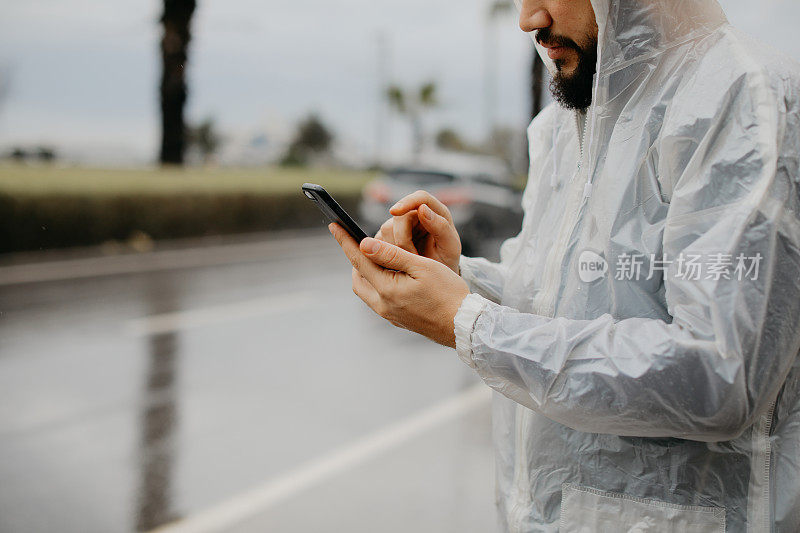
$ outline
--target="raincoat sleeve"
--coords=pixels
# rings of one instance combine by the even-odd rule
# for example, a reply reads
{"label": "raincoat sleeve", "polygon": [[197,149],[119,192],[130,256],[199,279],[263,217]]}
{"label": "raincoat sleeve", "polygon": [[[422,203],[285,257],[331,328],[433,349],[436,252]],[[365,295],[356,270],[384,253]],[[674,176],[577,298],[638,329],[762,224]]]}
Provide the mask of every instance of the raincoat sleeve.
{"label": "raincoat sleeve", "polygon": [[[508,262],[515,257],[523,238],[521,234],[505,241],[500,250],[500,261],[496,263],[483,258],[474,258],[461,256],[459,264],[461,276],[469,286],[470,290],[495,303],[501,303]],[[544,142],[540,131],[551,131],[555,122],[556,105],[551,104],[532,120],[527,129],[528,136],[531,140],[529,156],[531,161],[542,161],[546,155],[545,150],[552,144]],[[537,174],[530,172],[528,179],[528,185],[525,194],[534,189],[539,178]],[[523,198],[523,207],[527,202]]]}
{"label": "raincoat sleeve", "polygon": [[503,264],[502,258],[518,245],[519,236],[505,241],[501,248],[501,261],[497,263],[489,261],[484,258],[473,258],[461,256],[459,263],[460,274],[472,292],[476,293],[487,299],[497,303],[501,301],[506,270]]}
{"label": "raincoat sleeve", "polygon": [[571,428],[586,432],[645,437],[673,437],[712,442],[733,439],[769,411],[800,348],[800,232],[798,192],[797,124],[780,111],[782,103],[758,79],[746,78],[716,108],[697,110],[698,121],[664,127],[673,133],[662,135],[660,173],[672,189],[663,238],[665,256],[723,254],[725,259],[749,258],[751,267],[760,256],[759,271],[740,279],[692,279],[675,275],[674,263],[664,277],[667,306],[672,322],[649,318],[615,319],[608,314],[589,321],[547,317],[520,312],[471,293],[464,301],[455,319],[456,346],[459,357],[478,372],[488,385],[517,402]]}

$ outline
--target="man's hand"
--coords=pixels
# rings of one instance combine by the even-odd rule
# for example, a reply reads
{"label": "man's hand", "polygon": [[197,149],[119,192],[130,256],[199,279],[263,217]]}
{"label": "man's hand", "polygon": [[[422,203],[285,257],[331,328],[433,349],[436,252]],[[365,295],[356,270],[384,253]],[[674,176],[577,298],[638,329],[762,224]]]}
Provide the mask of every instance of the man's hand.
{"label": "man's hand", "polygon": [[405,250],[437,261],[445,265],[458,274],[461,251],[461,242],[448,208],[427,191],[417,191],[396,203],[389,212],[394,216],[383,225],[375,238],[396,245]]}
{"label": "man's hand", "polygon": [[432,259],[419,256],[393,245],[370,238],[364,239],[360,246],[339,224],[330,224],[329,228],[353,266],[353,291],[376,313],[395,325],[418,333],[446,346],[455,347],[454,318],[463,300],[470,292],[465,282],[447,267]]}

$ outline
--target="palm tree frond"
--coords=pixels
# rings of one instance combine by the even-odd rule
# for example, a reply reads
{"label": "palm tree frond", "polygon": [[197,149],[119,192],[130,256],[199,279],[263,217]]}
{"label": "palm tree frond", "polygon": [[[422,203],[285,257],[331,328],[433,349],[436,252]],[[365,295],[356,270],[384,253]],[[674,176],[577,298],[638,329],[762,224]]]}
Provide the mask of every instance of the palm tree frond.
{"label": "palm tree frond", "polygon": [[509,12],[512,11],[513,2],[509,0],[495,0],[489,7],[488,15],[490,19]]}
{"label": "palm tree frond", "polygon": [[429,82],[420,87],[419,94],[419,100],[420,104],[424,107],[432,107],[437,104],[436,91],[436,84],[432,82]]}
{"label": "palm tree frond", "polygon": [[387,98],[391,106],[395,108],[399,113],[405,113],[407,108],[406,106],[405,95],[403,91],[400,87],[394,85],[387,88],[386,93]]}

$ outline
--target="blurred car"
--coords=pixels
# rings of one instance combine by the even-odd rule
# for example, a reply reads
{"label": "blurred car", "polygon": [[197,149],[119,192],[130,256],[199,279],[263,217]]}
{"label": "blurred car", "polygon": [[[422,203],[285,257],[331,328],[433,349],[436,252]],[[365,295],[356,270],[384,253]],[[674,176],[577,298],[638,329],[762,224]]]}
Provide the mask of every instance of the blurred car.
{"label": "blurred car", "polygon": [[359,214],[365,231],[373,236],[383,223],[391,217],[389,210],[392,205],[407,195],[421,189],[428,191],[448,207],[460,236],[464,255],[477,254],[486,241],[509,237],[518,234],[522,221],[521,192],[513,187],[511,175],[500,165],[483,164],[459,165],[449,164],[445,165],[423,164],[400,167],[384,172],[381,176],[367,184],[363,191]]}

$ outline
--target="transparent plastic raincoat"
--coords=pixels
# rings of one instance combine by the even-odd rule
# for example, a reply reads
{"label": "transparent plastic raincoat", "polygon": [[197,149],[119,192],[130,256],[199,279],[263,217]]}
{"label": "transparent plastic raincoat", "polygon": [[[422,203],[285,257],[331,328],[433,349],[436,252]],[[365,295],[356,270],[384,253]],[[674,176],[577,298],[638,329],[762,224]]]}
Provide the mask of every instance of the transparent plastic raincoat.
{"label": "transparent plastic raincoat", "polygon": [[455,319],[457,353],[496,392],[493,410],[498,509],[503,528],[510,531],[783,531],[800,532],[800,220],[798,157],[800,153],[800,78],[797,64],[729,26],[719,4],[711,0],[592,0],[599,28],[598,70],[582,143],[575,114],[553,105],[535,119],[529,129],[531,170],[523,201],[525,217],[520,235],[503,243],[499,264],[479,258],[461,258],[461,270],[473,293],[465,299]]}

